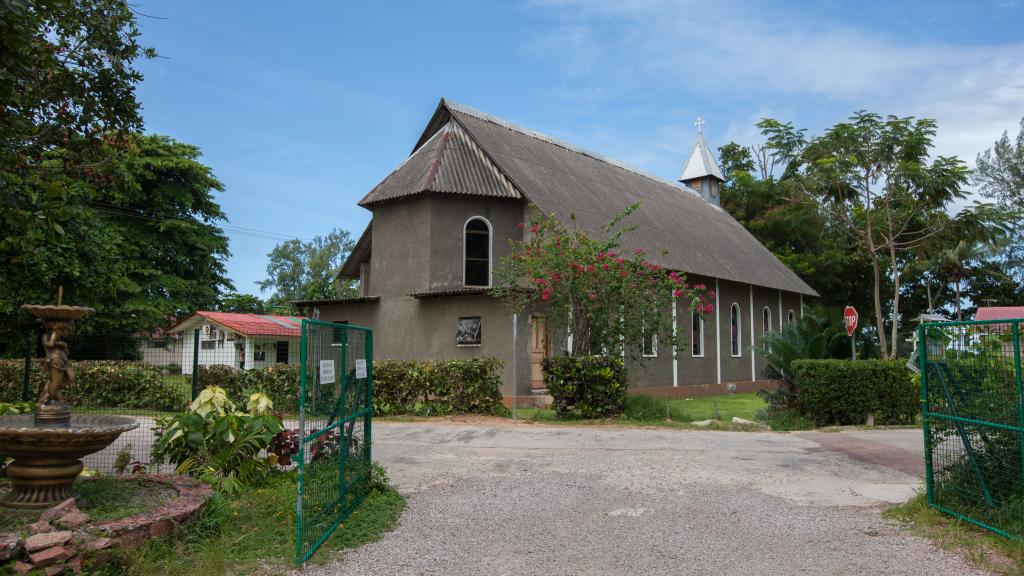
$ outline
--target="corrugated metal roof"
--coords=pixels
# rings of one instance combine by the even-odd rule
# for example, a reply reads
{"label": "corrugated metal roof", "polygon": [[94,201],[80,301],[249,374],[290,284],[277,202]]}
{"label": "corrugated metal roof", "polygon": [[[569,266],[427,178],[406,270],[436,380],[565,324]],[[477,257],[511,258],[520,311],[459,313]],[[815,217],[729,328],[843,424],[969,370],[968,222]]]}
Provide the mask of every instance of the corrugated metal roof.
{"label": "corrugated metal roof", "polygon": [[204,319],[246,336],[266,336],[301,337],[301,318],[290,316],[204,311],[198,311],[169,329],[168,332],[181,332],[200,324]]}
{"label": "corrugated metal roof", "polygon": [[704,139],[702,133],[698,133],[697,140],[691,153],[680,175],[679,180],[686,181],[707,176],[713,176],[717,178],[721,181],[725,181],[724,177]]}
{"label": "corrugated metal roof", "polygon": [[623,238],[624,249],[645,248],[651,261],[676,270],[811,295],[818,294],[779,260],[741,225],[723,210],[706,202],[690,188],[646,174],[616,162],[463,106],[443,100],[431,123],[437,125],[438,116],[447,114],[456,120],[523,195],[546,213],[554,213],[561,219],[575,213],[577,226],[595,232],[628,206],[636,202],[642,203],[624,224],[637,228]]}
{"label": "corrugated metal roof", "polygon": [[1024,318],[1024,306],[1006,306],[1002,307],[978,307],[975,317],[976,320],[996,320],[1019,319]]}
{"label": "corrugated metal roof", "polygon": [[507,198],[521,198],[522,196],[512,183],[483,152],[478,145],[459,124],[450,121],[436,132],[404,162],[360,201],[359,206],[369,206],[375,203],[425,192],[435,192]]}

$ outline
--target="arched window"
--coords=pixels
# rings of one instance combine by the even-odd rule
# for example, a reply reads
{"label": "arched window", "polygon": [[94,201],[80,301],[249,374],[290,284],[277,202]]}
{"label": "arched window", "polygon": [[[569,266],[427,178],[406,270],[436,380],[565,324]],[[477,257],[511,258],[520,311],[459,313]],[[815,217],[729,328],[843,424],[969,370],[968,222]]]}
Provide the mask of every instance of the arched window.
{"label": "arched window", "polygon": [[740,307],[737,303],[733,303],[731,307],[731,353],[733,357],[737,357],[741,356],[741,316]]}
{"label": "arched window", "polygon": [[491,228],[489,223],[481,217],[473,217],[466,222],[464,230],[464,285],[468,287],[489,287],[491,283]]}
{"label": "arched window", "polygon": [[796,318],[794,310],[790,309],[788,312],[787,317],[788,322],[794,322]]}
{"label": "arched window", "polygon": [[769,307],[763,307],[762,334],[772,331],[772,316],[771,311]]}
{"label": "arched window", "polygon": [[693,311],[691,321],[691,355],[694,357],[704,357],[704,331],[703,333],[704,321],[703,317],[698,311]]}

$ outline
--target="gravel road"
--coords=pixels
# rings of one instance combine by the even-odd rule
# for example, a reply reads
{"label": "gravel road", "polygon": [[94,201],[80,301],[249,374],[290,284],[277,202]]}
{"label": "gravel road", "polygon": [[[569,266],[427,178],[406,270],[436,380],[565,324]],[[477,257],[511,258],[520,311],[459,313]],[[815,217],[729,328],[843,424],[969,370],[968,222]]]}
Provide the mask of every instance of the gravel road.
{"label": "gravel road", "polygon": [[[906,472],[914,467],[887,464],[916,459],[914,430],[881,433],[873,445],[871,433],[860,432],[836,449],[812,434],[743,433],[582,427],[375,423],[375,457],[384,463],[409,502],[397,528],[381,540],[345,554],[326,566],[305,568],[301,574],[394,575],[499,575],[825,574],[975,574],[964,561],[884,521],[879,513],[888,503],[906,500],[919,485],[919,478]],[[857,457],[864,446],[874,447],[871,458]]]}

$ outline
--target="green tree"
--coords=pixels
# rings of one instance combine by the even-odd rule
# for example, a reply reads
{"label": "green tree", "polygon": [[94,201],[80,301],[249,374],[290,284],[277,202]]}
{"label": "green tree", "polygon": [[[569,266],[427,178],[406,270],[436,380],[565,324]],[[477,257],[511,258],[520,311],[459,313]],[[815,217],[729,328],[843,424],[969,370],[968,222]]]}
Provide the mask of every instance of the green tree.
{"label": "green tree", "polygon": [[[817,201],[840,221],[847,238],[855,242],[870,263],[875,323],[882,355],[886,358],[897,355],[897,336],[900,314],[900,284],[908,252],[918,249],[955,224],[967,224],[973,216],[987,214],[984,209],[965,210],[955,218],[948,217],[946,210],[955,201],[967,198],[963,186],[968,182],[969,170],[957,157],[931,156],[936,125],[934,120],[895,117],[860,111],[816,137],[806,139],[803,131],[794,129],[791,124],[767,119],[758,124],[768,139],[768,147],[790,162],[791,182],[794,187]],[[882,294],[887,274],[890,284],[891,304],[884,310]],[[891,318],[891,335],[887,346],[885,316]]]}
{"label": "green tree", "polygon": [[297,300],[312,300],[338,298],[356,295],[356,288],[352,281],[339,278],[338,274],[354,245],[348,231],[335,229],[325,236],[317,236],[311,241],[292,239],[279,244],[268,254],[267,279],[259,283],[261,291],[273,290],[269,303],[282,304]]}
{"label": "green tree", "polygon": [[617,254],[621,237],[632,229],[620,226],[620,222],[640,205],[635,204],[607,224],[599,238],[578,227],[567,227],[553,215],[540,214],[529,223],[529,235],[525,240],[513,242],[513,253],[503,259],[498,271],[499,282],[494,294],[506,300],[514,311],[520,312],[529,307],[542,307],[546,312],[549,325],[562,334],[572,334],[572,345],[565,348],[571,357],[582,357],[598,350],[617,351],[643,362],[643,348],[653,342],[671,348],[681,348],[682,342],[672,324],[673,301],[682,302],[684,306],[705,313],[712,311],[712,306],[705,298],[705,294],[713,298],[714,294],[702,285],[689,286],[682,275],[648,262],[642,249],[629,256]]}
{"label": "green tree", "polygon": [[[17,200],[16,206],[0,213],[0,340],[15,344],[7,353],[22,353],[24,331],[34,324],[16,309],[25,302],[54,302],[57,286],[64,286],[66,302],[95,308],[98,312],[81,323],[79,331],[126,335],[162,326],[195,309],[215,306],[221,291],[231,287],[223,266],[228,254],[228,240],[217,224],[225,219],[212,194],[223,189],[210,168],[199,162],[199,149],[163,136],[130,136],[124,153],[112,156],[109,181],[100,183],[66,174],[52,180],[57,186],[49,191],[25,182],[6,191]],[[49,205],[56,193],[60,201]]]}
{"label": "green tree", "polygon": [[226,312],[264,314],[266,313],[266,305],[259,297],[249,294],[243,294],[235,292],[229,292],[221,296],[217,307],[217,311]]}
{"label": "green tree", "polygon": [[1018,134],[1013,141],[1005,131],[993,147],[978,155],[976,161],[977,167],[972,180],[983,195],[994,201],[1004,210],[1015,213],[1017,220],[1016,230],[1003,250],[1004,261],[1014,277],[1024,282],[1024,234],[1019,230],[1020,214],[1024,212],[1024,117],[1022,117]]}

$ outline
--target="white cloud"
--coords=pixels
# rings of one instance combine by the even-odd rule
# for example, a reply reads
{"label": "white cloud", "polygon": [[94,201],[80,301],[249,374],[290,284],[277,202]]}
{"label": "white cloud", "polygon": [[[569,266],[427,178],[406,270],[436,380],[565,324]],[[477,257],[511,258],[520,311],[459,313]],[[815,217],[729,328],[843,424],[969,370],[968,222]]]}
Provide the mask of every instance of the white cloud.
{"label": "white cloud", "polygon": [[[976,154],[991,145],[1005,129],[1013,128],[1024,113],[1024,42],[972,47],[936,41],[912,43],[876,31],[830,22],[811,21],[799,14],[760,4],[757,0],[727,2],[650,0],[537,0],[528,5],[551,19],[552,26],[537,33],[532,46],[539,53],[560,63],[565,80],[551,91],[552,98],[616,101],[671,97],[718,100],[751,110],[732,118],[720,133],[746,139],[755,134],[751,124],[767,114],[815,129],[836,122],[857,109],[936,118],[940,128],[936,143],[939,154],[956,154],[972,165]],[[682,118],[666,118],[666,125],[682,123]]]}

